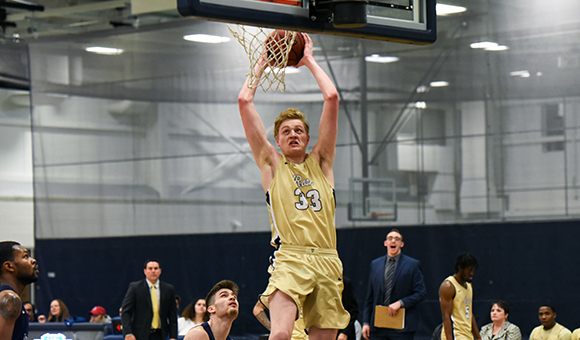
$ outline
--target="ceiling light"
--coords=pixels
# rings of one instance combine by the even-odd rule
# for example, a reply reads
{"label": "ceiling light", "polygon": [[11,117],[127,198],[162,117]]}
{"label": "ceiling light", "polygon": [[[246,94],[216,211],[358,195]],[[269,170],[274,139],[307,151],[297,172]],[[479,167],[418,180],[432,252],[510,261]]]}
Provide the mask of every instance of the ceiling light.
{"label": "ceiling light", "polygon": [[429,91],[429,87],[424,85],[421,85],[417,87],[416,90],[417,93],[425,93]]}
{"label": "ceiling light", "polygon": [[457,6],[445,4],[438,3],[437,5],[436,3],[436,11],[437,15],[443,16],[451,14],[461,13],[466,11],[466,8],[461,6]]}
{"label": "ceiling light", "polygon": [[422,101],[418,101],[414,103],[414,107],[420,109],[425,109],[426,107],[426,102]]}
{"label": "ceiling light", "polygon": [[183,36],[184,39],[189,41],[205,43],[213,43],[211,44],[224,43],[230,41],[230,38],[228,37],[219,36],[203,34],[190,34],[192,35],[187,35]]}
{"label": "ceiling light", "polygon": [[494,42],[484,41],[483,42],[479,42],[470,44],[470,47],[474,49],[485,49],[492,48],[498,46],[498,44]]}
{"label": "ceiling light", "polygon": [[365,60],[369,62],[382,63],[389,63],[396,62],[400,59],[398,57],[390,56],[381,56],[378,54],[372,54],[371,56],[367,56],[366,55]]}
{"label": "ceiling light", "polygon": [[299,68],[291,67],[287,67],[285,70],[285,74],[293,74],[300,73],[300,69]]}
{"label": "ceiling light", "polygon": [[[286,75],[287,74],[293,74],[300,73],[300,69],[293,67],[286,67],[284,71]],[[276,73],[280,72],[280,69],[276,67],[271,67],[269,66],[265,68],[264,72],[267,73],[272,72]]]}
{"label": "ceiling light", "polygon": [[509,48],[508,46],[504,45],[498,45],[494,46],[486,47],[485,50],[490,51],[501,51],[508,50]]}
{"label": "ceiling light", "polygon": [[92,47],[87,47],[85,50],[88,52],[105,55],[119,55],[121,54],[125,51],[122,49],[107,47],[94,46]]}
{"label": "ceiling light", "polygon": [[434,81],[430,83],[431,88],[432,87],[445,87],[449,85],[450,84],[446,81]]}
{"label": "ceiling light", "polygon": [[510,72],[510,75],[513,76],[518,76],[523,78],[527,78],[530,77],[530,74],[528,70],[523,70],[521,71],[516,71]]}

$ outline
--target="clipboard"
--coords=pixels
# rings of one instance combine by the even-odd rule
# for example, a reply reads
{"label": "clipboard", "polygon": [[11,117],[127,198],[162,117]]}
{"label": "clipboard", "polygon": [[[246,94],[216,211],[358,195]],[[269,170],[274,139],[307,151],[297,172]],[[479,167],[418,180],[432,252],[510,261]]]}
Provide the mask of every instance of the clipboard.
{"label": "clipboard", "polygon": [[402,330],[405,326],[405,308],[400,308],[397,312],[396,316],[394,317],[389,316],[388,311],[388,306],[375,305],[375,315],[374,326],[378,328],[386,328]]}

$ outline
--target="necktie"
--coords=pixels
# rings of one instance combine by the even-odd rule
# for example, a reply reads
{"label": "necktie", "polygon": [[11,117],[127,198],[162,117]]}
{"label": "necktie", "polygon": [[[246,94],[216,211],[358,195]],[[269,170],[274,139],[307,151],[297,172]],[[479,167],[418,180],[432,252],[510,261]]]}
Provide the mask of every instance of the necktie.
{"label": "necktie", "polygon": [[389,263],[387,272],[385,276],[385,284],[384,301],[384,305],[389,305],[390,303],[390,298],[393,284],[393,280],[396,266],[396,263],[394,258],[389,258]]}
{"label": "necktie", "polygon": [[160,327],[159,312],[159,303],[155,285],[151,285],[151,298],[153,314],[153,318],[151,324],[151,328],[154,329],[159,329]]}

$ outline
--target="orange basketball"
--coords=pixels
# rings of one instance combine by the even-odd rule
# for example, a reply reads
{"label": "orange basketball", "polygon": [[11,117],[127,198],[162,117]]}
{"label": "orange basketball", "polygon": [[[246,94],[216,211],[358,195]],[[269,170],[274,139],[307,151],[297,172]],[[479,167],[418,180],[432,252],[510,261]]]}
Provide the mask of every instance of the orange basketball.
{"label": "orange basketball", "polygon": [[265,45],[267,52],[267,56],[269,61],[269,65],[273,67],[278,67],[282,66],[284,60],[285,44],[284,38],[286,33],[286,30],[276,30],[269,34],[268,38],[266,40]]}
{"label": "orange basketball", "polygon": [[302,58],[303,56],[305,43],[304,40],[302,33],[298,32],[296,32],[295,36],[295,40],[289,53],[287,65],[290,66],[294,66],[298,64]]}

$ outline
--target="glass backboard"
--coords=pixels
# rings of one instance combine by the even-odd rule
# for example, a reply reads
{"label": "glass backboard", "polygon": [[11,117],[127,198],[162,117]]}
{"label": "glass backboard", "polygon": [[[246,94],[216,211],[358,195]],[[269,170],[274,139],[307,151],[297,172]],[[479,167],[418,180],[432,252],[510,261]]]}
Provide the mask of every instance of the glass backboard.
{"label": "glass backboard", "polygon": [[[319,33],[407,43],[424,44],[433,43],[436,39],[436,23],[435,0],[370,0],[366,6],[367,18],[367,24],[362,27],[348,27],[340,28],[333,25],[331,20],[319,11],[314,0],[177,0],[178,10],[182,16],[264,27],[277,28],[313,33]],[[318,3],[329,3],[329,1],[318,1]]]}

